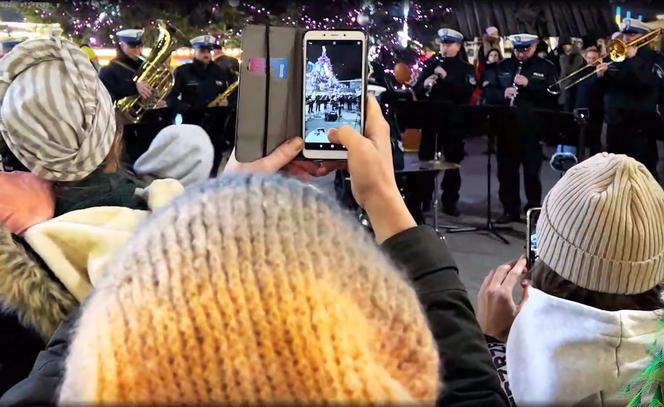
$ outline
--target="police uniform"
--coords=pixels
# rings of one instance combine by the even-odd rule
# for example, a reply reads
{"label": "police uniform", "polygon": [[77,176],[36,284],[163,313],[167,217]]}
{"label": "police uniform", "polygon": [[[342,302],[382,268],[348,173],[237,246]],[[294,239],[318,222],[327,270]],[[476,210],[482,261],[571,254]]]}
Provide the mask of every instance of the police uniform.
{"label": "police uniform", "polygon": [[[133,59],[124,54],[118,47],[118,55],[106,66],[101,68],[99,72],[99,78],[106,87],[114,101],[130,96],[139,95],[133,78],[143,62],[142,58]],[[123,42],[134,47],[142,45],[142,40],[143,30],[133,29],[128,29],[117,32],[116,36],[119,42]]]}
{"label": "police uniform", "polygon": [[[661,55],[647,47],[641,47],[633,58],[629,58],[622,62],[610,64],[603,78],[605,93],[604,99],[605,121],[607,125],[606,141],[608,152],[626,154],[643,163],[654,176],[659,177],[656,170],[658,159],[656,139],[661,131],[661,121],[656,114],[658,101],[664,80],[664,65]],[[638,20],[625,18],[621,25],[621,33],[647,34],[651,29]]]}
{"label": "police uniform", "polygon": [[[123,129],[125,152],[125,165],[130,166],[149,148],[151,142],[162,129],[172,123],[173,118],[168,109],[155,109],[145,113],[140,123],[125,125]],[[139,94],[133,78],[138,71],[143,62],[142,58],[133,59],[128,56],[118,47],[117,56],[110,63],[99,70],[99,78],[105,86],[114,102],[130,96],[135,96]],[[135,47],[142,47],[142,36],[144,31],[140,29],[125,29],[116,33],[117,41]]]}
{"label": "police uniform", "polygon": [[[500,219],[501,223],[519,219],[521,211],[520,189],[519,182],[520,177],[519,168],[523,165],[525,193],[528,201],[525,209],[540,206],[542,190],[540,176],[542,157],[540,138],[543,127],[527,110],[531,108],[548,109],[558,108],[556,98],[547,92],[547,88],[556,81],[556,67],[549,61],[534,55],[530,59],[520,62],[514,56],[499,63],[495,75],[490,78],[484,89],[484,95],[488,105],[509,105],[511,100],[504,98],[505,90],[513,86],[517,71],[528,79],[528,86],[519,86],[517,96],[514,101],[515,110],[514,115],[506,120],[493,122],[493,127],[498,129],[497,153],[499,188],[499,196],[504,209],[504,216]],[[537,36],[526,34],[518,34],[510,37],[512,43],[515,48],[528,48],[538,41]]]}
{"label": "police uniform", "polygon": [[[477,84],[473,66],[461,59],[461,51],[456,57],[446,58],[439,54],[434,55],[426,61],[424,68],[413,88],[416,96],[419,100],[427,100],[446,103],[459,106],[467,105]],[[464,157],[464,126],[462,114],[451,109],[445,118],[435,117],[431,119],[433,125],[422,129],[422,142],[420,147],[419,156],[421,160],[430,160],[434,158],[435,150],[435,138],[438,138],[439,151],[443,152],[446,161],[454,163],[460,163]],[[443,212],[453,215],[458,215],[457,205],[461,183],[460,170],[449,170],[444,173],[442,184],[442,194]],[[457,31],[445,28],[438,31],[438,41],[448,43],[460,43],[463,39],[463,35]],[[444,79],[439,78],[430,89],[426,89],[424,85],[425,80],[432,75],[437,67],[441,67],[448,73]],[[423,193],[431,195],[432,187],[425,188]]]}
{"label": "police uniform", "polygon": [[[167,98],[167,104],[171,108],[182,114],[183,123],[199,125],[204,128],[210,137],[215,149],[213,168],[213,176],[220,164],[225,144],[223,129],[228,109],[224,107],[206,107],[211,102],[231,84],[231,79],[227,71],[214,62],[205,63],[195,60],[190,63],[179,66],[175,71],[175,84]],[[215,37],[208,35],[203,35],[191,40],[192,48],[212,50],[220,48]]]}

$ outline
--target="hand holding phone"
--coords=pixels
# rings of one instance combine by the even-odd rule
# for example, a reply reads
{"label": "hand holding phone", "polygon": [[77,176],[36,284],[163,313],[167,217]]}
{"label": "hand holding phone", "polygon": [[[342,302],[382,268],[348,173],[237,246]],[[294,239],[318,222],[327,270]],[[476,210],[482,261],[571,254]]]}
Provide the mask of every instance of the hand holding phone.
{"label": "hand holding phone", "polygon": [[365,33],[361,31],[308,31],[304,37],[302,125],[302,134],[305,141],[304,157],[316,160],[342,160],[347,158],[347,149],[342,145],[331,143],[327,136],[329,130],[345,125],[355,129],[359,134],[364,134],[364,117],[366,90],[367,60],[367,42]]}
{"label": "hand holding phone", "polygon": [[541,212],[541,208],[532,208],[528,210],[527,215],[526,253],[527,267],[529,270],[535,263],[538,258],[538,254],[537,237],[536,228],[538,219]]}
{"label": "hand holding phone", "polygon": [[349,126],[343,126],[338,129],[330,130],[329,137],[332,142],[346,145],[348,150],[348,171],[350,172],[352,193],[359,205],[364,208],[369,216],[377,241],[382,242],[400,232],[416,226],[417,225],[407,208],[397,186],[393,169],[391,145],[388,125],[384,118],[380,107],[375,98],[370,96],[367,100],[367,111],[366,130],[364,135],[359,134],[356,130]]}

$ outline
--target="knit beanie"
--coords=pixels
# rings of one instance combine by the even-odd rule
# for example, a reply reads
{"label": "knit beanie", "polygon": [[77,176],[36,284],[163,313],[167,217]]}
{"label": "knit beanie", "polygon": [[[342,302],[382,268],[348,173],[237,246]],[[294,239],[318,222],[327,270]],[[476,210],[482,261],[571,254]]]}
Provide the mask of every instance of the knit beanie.
{"label": "knit beanie", "polygon": [[99,166],[110,152],[115,136],[116,126],[114,108],[110,96],[84,52],[70,41],[55,37],[25,41],[18,45],[0,60],[0,133],[8,147],[21,163],[36,175],[51,181],[75,181],[83,179]]}
{"label": "knit beanie", "polygon": [[435,343],[413,288],[382,253],[360,225],[350,220],[335,202],[313,188],[285,178],[234,174],[191,187],[183,196],[151,218],[123,248],[85,306],[73,338],[60,397],[60,403],[239,404],[281,403],[285,405],[333,403],[404,404],[433,404],[437,397],[439,360]]}
{"label": "knit beanie", "polygon": [[137,175],[148,180],[168,178],[176,179],[186,186],[208,179],[213,165],[214,148],[208,135],[202,127],[189,124],[179,124],[166,127],[160,131],[150,145],[148,149],[134,164],[134,170]]}
{"label": "knit beanie", "polygon": [[558,181],[545,198],[537,226],[539,258],[562,277],[578,286],[592,291],[614,294],[635,294],[647,291],[658,285],[664,278],[664,192],[644,165],[627,156],[601,153],[573,167]]}

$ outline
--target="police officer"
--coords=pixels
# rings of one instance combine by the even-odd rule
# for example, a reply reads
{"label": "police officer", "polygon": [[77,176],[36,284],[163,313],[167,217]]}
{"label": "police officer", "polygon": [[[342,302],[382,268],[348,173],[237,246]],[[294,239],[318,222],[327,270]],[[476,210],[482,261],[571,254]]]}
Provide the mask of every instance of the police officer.
{"label": "police officer", "polygon": [[498,131],[497,152],[499,188],[499,196],[504,209],[504,215],[497,219],[497,223],[507,223],[520,220],[521,206],[519,180],[519,167],[523,165],[525,191],[527,199],[526,209],[540,206],[542,190],[540,176],[542,153],[539,136],[541,132],[537,117],[528,112],[530,108],[550,109],[557,107],[556,99],[546,90],[556,79],[556,67],[546,59],[535,56],[539,37],[529,34],[517,34],[510,37],[513,47],[512,57],[501,62],[497,68],[496,75],[491,78],[484,90],[487,103],[495,105],[511,105],[516,107],[515,112],[506,120],[495,121],[493,126]]}
{"label": "police officer", "polygon": [[[427,60],[423,70],[413,88],[416,97],[420,100],[427,100],[446,103],[453,105],[467,105],[477,84],[473,66],[462,59],[460,53],[462,47],[463,35],[458,31],[444,27],[438,31],[437,41],[440,45],[440,52]],[[419,154],[420,160],[430,160],[434,158],[435,152],[436,136],[438,139],[438,150],[443,152],[446,162],[460,163],[464,156],[464,130],[462,114],[450,108],[444,118],[431,117],[431,127],[422,128],[422,142]],[[459,216],[458,204],[461,179],[459,170],[447,170],[444,174],[442,185],[442,209],[444,213],[453,216]],[[424,189],[425,193],[431,193],[431,187]]]}
{"label": "police officer", "polygon": [[[142,36],[144,31],[140,29],[126,29],[115,33],[118,41],[117,56],[106,66],[101,68],[98,76],[109,92],[114,102],[127,97],[138,95],[144,99],[150,98],[154,91],[148,84],[141,82],[134,82],[134,77],[143,62],[141,55],[142,51]],[[149,148],[151,142],[162,129],[172,122],[172,116],[166,107],[165,101],[161,101],[154,110],[147,112],[143,117],[140,123],[132,124],[125,124],[123,128],[125,151],[125,165],[130,166]]]}
{"label": "police officer", "polygon": [[213,35],[202,35],[191,40],[191,44],[194,51],[194,58],[192,62],[179,66],[175,71],[175,84],[167,98],[168,106],[182,114],[183,123],[199,125],[204,128],[210,137],[215,150],[212,175],[216,175],[222,156],[225,144],[223,130],[226,114],[226,108],[229,104],[227,99],[221,101],[218,107],[207,107],[211,102],[230,85],[230,78],[227,72],[217,64],[212,62],[212,51],[221,48]]}
{"label": "police officer", "polygon": [[141,82],[135,83],[133,78],[144,60],[141,58],[142,46],[142,36],[144,31],[141,29],[126,29],[116,33],[118,43],[117,56],[106,66],[101,68],[99,74],[99,78],[106,87],[114,101],[130,96],[139,95],[143,98],[149,98],[152,94],[152,89],[146,84]]}
{"label": "police officer", "polygon": [[[659,54],[645,45],[639,49],[628,47],[625,61],[609,65],[603,64],[598,67],[598,72],[604,75],[604,87],[605,91],[604,104],[605,113],[607,150],[612,153],[620,153],[629,155],[644,164],[651,172],[653,176],[658,177],[656,169],[658,158],[656,139],[657,133],[661,133],[661,122],[656,114],[660,87],[664,77],[664,65]],[[620,29],[623,41],[631,42],[652,30],[639,20],[628,18],[622,20]]]}

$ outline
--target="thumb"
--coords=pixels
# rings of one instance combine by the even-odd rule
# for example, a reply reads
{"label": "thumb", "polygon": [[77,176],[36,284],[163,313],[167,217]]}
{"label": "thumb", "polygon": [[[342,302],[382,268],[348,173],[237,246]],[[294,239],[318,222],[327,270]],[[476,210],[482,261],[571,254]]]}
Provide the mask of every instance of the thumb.
{"label": "thumb", "polygon": [[358,132],[351,127],[347,125],[343,125],[336,129],[330,129],[328,132],[328,137],[329,141],[335,144],[339,144],[345,146],[349,152],[353,150],[353,149],[357,148],[358,144],[364,139]]}
{"label": "thumb", "polygon": [[275,173],[292,161],[302,150],[304,143],[303,139],[300,137],[294,137],[284,142],[280,145],[271,153],[267,156],[259,160],[260,164],[260,170],[269,173]]}

